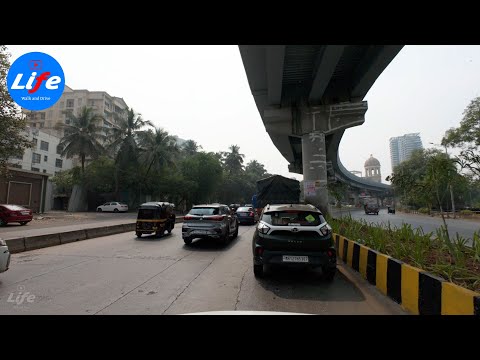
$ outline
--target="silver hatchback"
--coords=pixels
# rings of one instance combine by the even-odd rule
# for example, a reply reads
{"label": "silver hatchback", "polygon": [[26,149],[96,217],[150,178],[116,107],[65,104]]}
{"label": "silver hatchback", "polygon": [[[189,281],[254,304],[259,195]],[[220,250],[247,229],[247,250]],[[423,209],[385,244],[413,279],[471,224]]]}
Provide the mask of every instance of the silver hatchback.
{"label": "silver hatchback", "polygon": [[196,238],[210,238],[218,240],[224,244],[226,244],[229,240],[237,237],[239,224],[237,217],[226,204],[206,204],[204,205],[195,205],[184,218],[182,229],[182,237],[186,245],[190,244]]}

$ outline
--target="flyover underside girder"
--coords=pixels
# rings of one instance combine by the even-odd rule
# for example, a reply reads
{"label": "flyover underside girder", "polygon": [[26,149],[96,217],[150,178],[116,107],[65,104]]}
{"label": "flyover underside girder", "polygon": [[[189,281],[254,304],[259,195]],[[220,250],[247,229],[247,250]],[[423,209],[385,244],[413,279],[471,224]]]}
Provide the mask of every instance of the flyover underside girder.
{"label": "flyover underside girder", "polygon": [[378,77],[403,47],[398,45],[372,45],[368,46],[356,45],[257,45],[239,47],[250,87],[263,122],[274,144],[289,163],[289,171],[303,173],[302,138],[305,134],[320,132],[326,135],[325,142],[328,163],[338,177],[359,187],[388,191],[390,187],[385,184],[371,184],[362,178],[352,179],[353,175],[345,169],[338,158],[338,147],[344,131],[348,127],[363,124],[366,107],[366,102],[361,102]]}

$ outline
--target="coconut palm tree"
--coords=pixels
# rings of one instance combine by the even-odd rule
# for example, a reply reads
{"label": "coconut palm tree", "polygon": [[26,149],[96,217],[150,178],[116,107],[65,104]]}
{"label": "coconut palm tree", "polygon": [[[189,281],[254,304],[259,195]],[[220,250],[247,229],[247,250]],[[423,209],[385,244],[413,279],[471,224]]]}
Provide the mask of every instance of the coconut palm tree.
{"label": "coconut palm tree", "polygon": [[183,144],[182,148],[183,152],[188,155],[191,156],[195,154],[201,149],[202,149],[202,146],[197,144],[197,142],[193,140],[188,140]]}
{"label": "coconut palm tree", "polygon": [[109,128],[109,142],[107,149],[115,161],[115,192],[118,197],[119,183],[119,175],[120,169],[126,167],[126,165],[131,164],[136,162],[138,154],[137,133],[142,128],[146,126],[155,126],[148,120],[144,120],[140,114],[135,112],[132,107],[126,110],[125,116],[117,116],[116,121],[117,127]]}
{"label": "coconut palm tree", "polygon": [[160,171],[167,166],[175,166],[175,161],[180,151],[175,139],[175,138],[166,131],[161,128],[155,128],[154,130],[150,129],[147,131],[143,131],[139,132],[139,141],[141,153],[141,157],[147,167],[146,176],[147,176],[152,168]]}
{"label": "coconut palm tree", "polygon": [[106,138],[103,128],[99,123],[102,124],[104,119],[101,115],[95,114],[93,108],[83,107],[78,116],[70,112],[66,113],[68,124],[58,124],[57,129],[63,129],[64,133],[59,145],[62,149],[61,156],[65,156],[70,159],[75,156],[79,156],[81,161],[81,170],[83,175],[85,170],[85,161],[87,157],[96,158],[104,152],[103,144]]}
{"label": "coconut palm tree", "polygon": [[240,173],[243,169],[243,159],[245,155],[239,153],[239,146],[237,145],[231,145],[229,148],[230,152],[225,152],[224,155],[224,164],[226,168],[229,172],[231,174],[236,174]]}

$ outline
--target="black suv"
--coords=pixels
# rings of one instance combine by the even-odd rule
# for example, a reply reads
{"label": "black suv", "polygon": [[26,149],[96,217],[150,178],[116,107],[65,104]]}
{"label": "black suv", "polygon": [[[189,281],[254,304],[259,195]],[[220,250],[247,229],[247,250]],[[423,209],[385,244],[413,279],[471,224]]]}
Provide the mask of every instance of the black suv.
{"label": "black suv", "polygon": [[237,216],[234,213],[227,205],[221,204],[207,204],[194,206],[184,218],[182,229],[182,236],[184,241],[187,245],[191,243],[194,238],[211,238],[219,240],[225,245],[229,239],[237,238],[239,224]]}
{"label": "black suv", "polygon": [[334,278],[336,271],[336,253],[332,236],[332,230],[319,210],[312,205],[296,204],[282,204],[280,205],[267,205],[262,213],[261,217],[254,234],[252,244],[254,271],[255,277],[262,277],[264,273],[264,266],[269,264],[303,266],[314,268],[321,267],[325,278],[330,281]]}

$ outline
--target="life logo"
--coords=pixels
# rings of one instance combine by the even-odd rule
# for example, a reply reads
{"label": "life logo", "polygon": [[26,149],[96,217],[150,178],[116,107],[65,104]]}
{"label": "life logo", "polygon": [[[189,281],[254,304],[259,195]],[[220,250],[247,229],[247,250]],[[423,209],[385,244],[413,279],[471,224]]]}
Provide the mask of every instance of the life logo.
{"label": "life logo", "polygon": [[15,102],[25,109],[35,111],[47,109],[55,104],[62,96],[65,85],[65,79],[63,70],[59,63],[51,56],[45,53],[39,52],[31,52],[23,55],[14,61],[9,70],[7,77],[7,86],[10,94]]}

